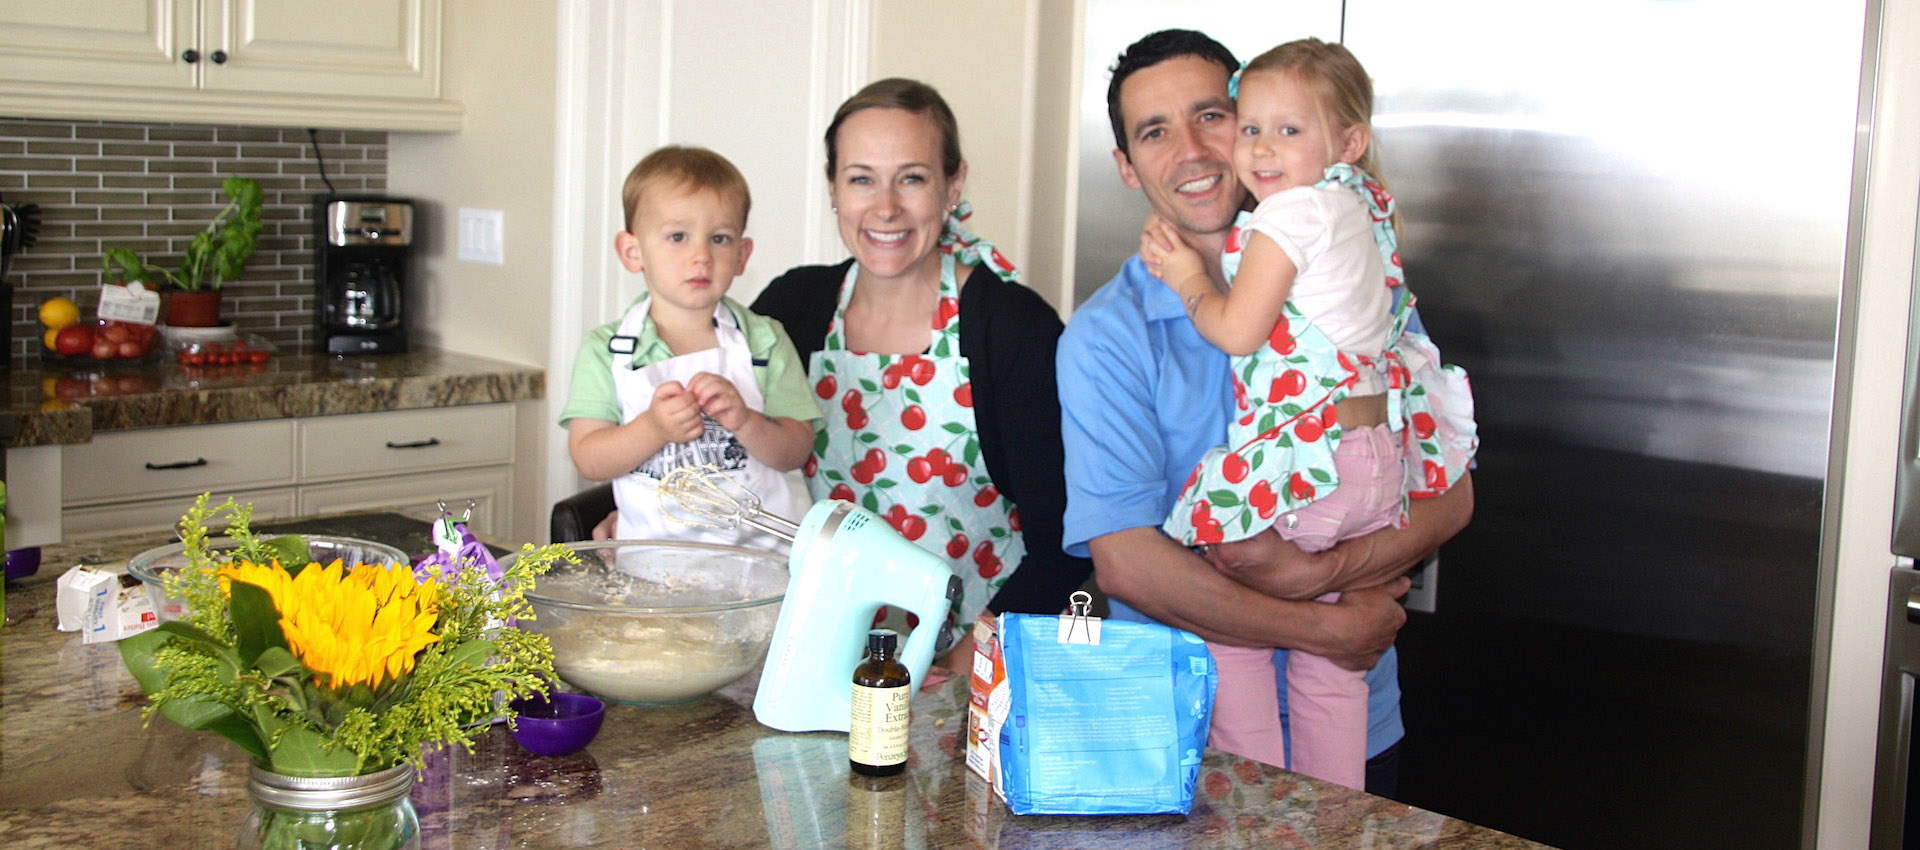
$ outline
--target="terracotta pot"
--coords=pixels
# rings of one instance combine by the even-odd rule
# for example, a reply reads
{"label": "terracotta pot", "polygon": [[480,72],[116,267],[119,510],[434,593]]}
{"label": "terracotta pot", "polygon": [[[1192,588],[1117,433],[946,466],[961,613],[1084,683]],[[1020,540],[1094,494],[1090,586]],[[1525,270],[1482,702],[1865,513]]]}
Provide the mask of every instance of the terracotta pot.
{"label": "terracotta pot", "polygon": [[221,294],[219,290],[197,290],[193,291],[174,291],[166,294],[165,311],[165,323],[170,326],[181,327],[216,327],[220,321]]}

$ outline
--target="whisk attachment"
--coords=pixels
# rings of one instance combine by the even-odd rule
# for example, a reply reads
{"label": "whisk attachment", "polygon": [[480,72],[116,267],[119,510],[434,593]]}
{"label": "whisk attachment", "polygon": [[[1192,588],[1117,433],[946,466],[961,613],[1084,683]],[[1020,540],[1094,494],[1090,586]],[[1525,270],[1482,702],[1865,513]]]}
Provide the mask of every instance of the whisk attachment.
{"label": "whisk attachment", "polygon": [[662,478],[656,490],[662,514],[674,521],[693,526],[734,529],[746,525],[792,542],[799,525],[790,519],[766,513],[758,496],[724,471],[711,465],[690,465],[674,468]]}

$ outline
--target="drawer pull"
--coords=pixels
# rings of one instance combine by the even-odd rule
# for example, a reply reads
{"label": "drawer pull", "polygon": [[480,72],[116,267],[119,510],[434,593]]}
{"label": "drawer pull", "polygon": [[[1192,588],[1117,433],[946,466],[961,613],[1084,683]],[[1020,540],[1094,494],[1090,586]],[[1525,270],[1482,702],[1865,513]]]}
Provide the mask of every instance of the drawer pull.
{"label": "drawer pull", "polygon": [[183,461],[165,464],[155,464],[151,462],[144,463],[147,470],[173,470],[205,466],[209,464],[208,460],[203,457],[199,457],[192,461]]}
{"label": "drawer pull", "polygon": [[385,446],[390,449],[409,449],[430,447],[440,445],[440,441],[436,438],[431,437],[424,440],[400,443],[396,443],[391,441],[386,441]]}

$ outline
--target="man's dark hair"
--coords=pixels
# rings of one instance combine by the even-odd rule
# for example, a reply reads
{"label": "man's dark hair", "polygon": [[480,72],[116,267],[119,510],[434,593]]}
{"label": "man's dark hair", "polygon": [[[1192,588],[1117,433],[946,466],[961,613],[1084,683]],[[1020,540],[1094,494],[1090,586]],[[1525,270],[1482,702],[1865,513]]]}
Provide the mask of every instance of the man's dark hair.
{"label": "man's dark hair", "polygon": [[1120,109],[1120,90],[1125,79],[1137,71],[1176,57],[1193,56],[1219,64],[1229,75],[1239,69],[1239,62],[1227,48],[1203,33],[1191,30],[1169,29],[1150,34],[1129,46],[1110,69],[1110,82],[1107,94],[1107,106],[1117,148],[1130,156],[1127,135]]}

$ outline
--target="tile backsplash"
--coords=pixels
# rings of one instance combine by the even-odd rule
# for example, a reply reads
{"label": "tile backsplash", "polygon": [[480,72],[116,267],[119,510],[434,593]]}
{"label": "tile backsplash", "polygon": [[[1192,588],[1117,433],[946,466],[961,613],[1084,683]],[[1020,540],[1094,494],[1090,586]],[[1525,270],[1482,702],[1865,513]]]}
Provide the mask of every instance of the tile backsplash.
{"label": "tile backsplash", "polygon": [[[101,257],[105,248],[127,247],[154,265],[173,266],[188,243],[227,203],[220,182],[231,175],[256,178],[265,190],[264,225],[255,253],[241,278],[223,287],[223,315],[242,331],[263,335],[283,351],[305,351],[314,340],[313,196],[326,192],[306,129],[43,120],[0,117],[0,199],[9,205],[38,204],[40,221],[37,243],[14,258],[6,283],[13,285],[11,356],[15,363],[31,367],[42,348],[37,306],[47,298],[62,294],[75,299],[90,318],[102,284]],[[386,132],[318,130],[317,140],[333,189],[342,193],[386,191],[388,138]]]}

